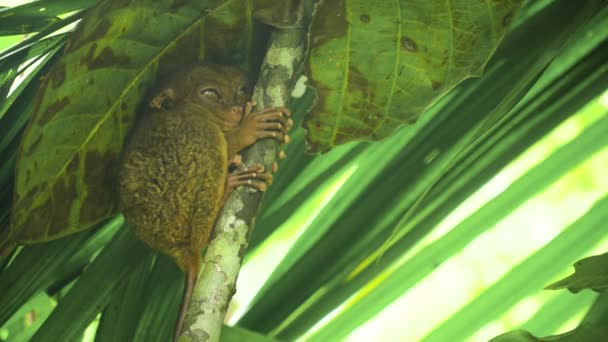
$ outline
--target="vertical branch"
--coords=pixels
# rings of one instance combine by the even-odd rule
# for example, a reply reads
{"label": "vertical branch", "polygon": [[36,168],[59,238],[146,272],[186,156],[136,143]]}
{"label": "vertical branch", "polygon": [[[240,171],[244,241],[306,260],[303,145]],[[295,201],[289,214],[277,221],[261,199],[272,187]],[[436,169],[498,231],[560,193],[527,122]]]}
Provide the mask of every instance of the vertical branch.
{"label": "vertical branch", "polygon": [[[228,305],[235,291],[236,281],[242,261],[262,198],[263,193],[241,186],[231,194],[217,221],[213,236],[205,254],[200,275],[189,306],[185,323],[180,336],[180,341],[218,341]],[[300,76],[302,63],[306,55],[307,34],[306,25],[297,28],[275,29],[270,38],[270,44],[263,63],[253,98],[257,103],[256,110],[272,107],[285,106],[296,80]],[[274,163],[278,148],[276,141],[272,139],[265,139],[258,142],[242,153],[244,162],[248,165],[262,163],[268,171]]]}

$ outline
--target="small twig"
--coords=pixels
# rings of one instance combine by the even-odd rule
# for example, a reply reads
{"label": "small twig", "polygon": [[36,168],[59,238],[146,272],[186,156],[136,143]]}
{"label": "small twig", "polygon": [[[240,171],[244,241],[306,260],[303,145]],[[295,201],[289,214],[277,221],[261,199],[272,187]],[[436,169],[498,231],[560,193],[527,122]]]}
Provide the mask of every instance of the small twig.
{"label": "small twig", "polygon": [[[180,336],[180,341],[218,341],[228,305],[235,291],[236,281],[242,261],[262,198],[263,193],[240,187],[230,196],[217,221],[213,236],[204,257],[202,269],[188,309],[185,323]],[[279,106],[285,106],[295,82],[300,75],[302,63],[306,54],[306,28],[299,27],[287,29],[275,29],[270,38],[270,45],[263,63],[253,98],[257,103],[257,110]],[[256,143],[243,153],[243,160],[248,165],[262,163],[268,171],[274,163],[278,147],[274,139],[266,139]]]}

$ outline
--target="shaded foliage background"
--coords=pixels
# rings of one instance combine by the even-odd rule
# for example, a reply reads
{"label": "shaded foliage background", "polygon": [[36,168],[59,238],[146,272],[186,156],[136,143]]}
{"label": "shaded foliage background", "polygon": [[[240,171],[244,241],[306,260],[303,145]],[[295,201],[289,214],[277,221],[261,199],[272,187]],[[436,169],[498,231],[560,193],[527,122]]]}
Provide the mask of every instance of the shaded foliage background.
{"label": "shaded foliage background", "polygon": [[[606,90],[608,81],[607,53],[608,11],[604,1],[535,0],[526,1],[510,33],[487,66],[484,77],[464,82],[426,112],[415,126],[402,129],[384,142],[347,144],[319,158],[304,155],[303,130],[298,127],[287,150],[288,157],[266,197],[250,246],[250,254],[263,249],[279,226],[305,211],[310,222],[258,292],[234,328],[226,330],[224,339],[292,339],[304,336],[311,340],[325,341],[343,339],[426,277],[496,223],[572,169],[608,146],[608,118],[605,113],[577,136],[528,171],[498,195],[458,223],[456,227],[404,261],[403,257],[464,201],[517,156]],[[95,340],[167,341],[172,331],[183,279],[170,260],[153,252],[134,239],[117,216],[93,229],[48,243],[24,247],[0,266],[0,325],[10,341],[79,340],[91,322],[96,322]],[[91,6],[91,1],[39,1],[0,12],[1,34],[32,33],[8,51],[0,53],[0,199],[0,229],[7,230],[18,141],[32,110],[32,101],[41,79],[65,43],[65,33],[48,36],[82,17],[80,12],[57,16]],[[605,195],[582,217],[479,296],[434,329],[425,340],[466,339],[523,298],[539,291],[607,235],[608,204]],[[582,307],[562,299],[546,303],[525,326],[536,335],[549,335]],[[595,327],[606,323],[606,300],[603,294],[583,322]],[[291,105],[298,123],[313,98],[308,92]],[[320,207],[316,198],[338,182],[343,184]],[[310,201],[317,203],[314,214],[305,205]],[[332,312],[331,318],[319,325],[321,319]],[[10,91],[17,77],[21,77],[19,85]]]}

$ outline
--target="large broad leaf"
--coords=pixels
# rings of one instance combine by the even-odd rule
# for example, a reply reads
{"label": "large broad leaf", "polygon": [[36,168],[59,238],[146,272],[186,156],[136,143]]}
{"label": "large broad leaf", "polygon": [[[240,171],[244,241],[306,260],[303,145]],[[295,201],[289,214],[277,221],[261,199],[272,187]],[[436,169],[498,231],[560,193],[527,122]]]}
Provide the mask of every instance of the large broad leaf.
{"label": "large broad leaf", "polygon": [[318,103],[306,121],[308,149],[312,152],[327,151],[332,147],[353,140],[376,140],[386,137],[403,124],[415,122],[424,110],[464,79],[481,74],[487,61],[503,37],[522,0],[495,1],[485,0],[453,0],[445,1],[409,0],[377,2],[340,0],[323,2],[317,7],[310,34],[311,47],[307,70],[318,93]]}
{"label": "large broad leaf", "polygon": [[[146,90],[157,75],[201,58],[203,54],[232,62],[250,63],[248,52],[253,50],[251,10],[241,1],[190,0],[180,1],[133,0],[129,1],[102,1],[91,10],[69,39],[62,57],[43,80],[34,105],[33,116],[25,132],[17,161],[14,200],[8,244],[44,241],[70,234],[89,227],[115,213],[114,182],[122,145],[135,120],[135,114]],[[229,48],[217,51],[208,31],[229,38],[224,42]],[[237,27],[240,34],[226,35],[226,30]]]}

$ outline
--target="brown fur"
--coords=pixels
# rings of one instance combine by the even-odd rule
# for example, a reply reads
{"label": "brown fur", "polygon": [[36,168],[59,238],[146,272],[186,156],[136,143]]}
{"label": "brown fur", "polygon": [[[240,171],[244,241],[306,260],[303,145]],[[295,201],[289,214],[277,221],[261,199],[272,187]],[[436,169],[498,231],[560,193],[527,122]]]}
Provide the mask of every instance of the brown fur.
{"label": "brown fur", "polygon": [[[186,281],[183,301],[174,339],[178,338],[185,315],[186,308],[200,269],[202,251],[209,239],[222,204],[228,169],[229,149],[225,135],[239,124],[248,95],[243,96],[242,87],[249,84],[244,74],[233,68],[196,66],[179,73],[163,85],[151,104],[155,108],[142,115],[124,151],[123,160],[119,174],[119,204],[126,220],[139,238],[152,248],[172,257],[182,271],[186,272]],[[215,89],[222,96],[222,101],[211,101],[201,93],[208,87]]]}

